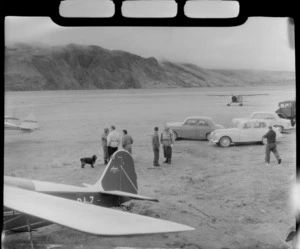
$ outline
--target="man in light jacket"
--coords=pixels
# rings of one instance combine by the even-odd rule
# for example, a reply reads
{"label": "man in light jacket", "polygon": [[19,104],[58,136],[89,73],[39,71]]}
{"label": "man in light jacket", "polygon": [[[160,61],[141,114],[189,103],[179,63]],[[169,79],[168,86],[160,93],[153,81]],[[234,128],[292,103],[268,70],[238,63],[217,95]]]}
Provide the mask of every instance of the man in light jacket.
{"label": "man in light jacket", "polygon": [[111,157],[118,149],[118,147],[120,143],[121,139],[120,138],[120,134],[114,129],[116,129],[114,125],[111,125],[110,130],[110,132],[107,137],[108,153],[108,159],[109,161]]}
{"label": "man in light jacket", "polygon": [[161,134],[161,144],[163,145],[164,153],[164,157],[167,159],[163,162],[166,163],[171,164],[172,153],[172,149],[174,142],[174,137],[173,133],[170,129],[169,127],[165,127],[163,132]]}

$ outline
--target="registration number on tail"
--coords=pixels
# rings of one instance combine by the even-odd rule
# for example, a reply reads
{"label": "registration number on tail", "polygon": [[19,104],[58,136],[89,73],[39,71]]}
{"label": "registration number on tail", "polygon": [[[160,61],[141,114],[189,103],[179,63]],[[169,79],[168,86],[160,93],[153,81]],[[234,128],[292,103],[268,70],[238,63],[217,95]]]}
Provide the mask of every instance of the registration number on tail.
{"label": "registration number on tail", "polygon": [[77,201],[85,203],[92,204],[94,200],[94,196],[85,197],[85,196],[81,198],[79,197],[78,196]]}

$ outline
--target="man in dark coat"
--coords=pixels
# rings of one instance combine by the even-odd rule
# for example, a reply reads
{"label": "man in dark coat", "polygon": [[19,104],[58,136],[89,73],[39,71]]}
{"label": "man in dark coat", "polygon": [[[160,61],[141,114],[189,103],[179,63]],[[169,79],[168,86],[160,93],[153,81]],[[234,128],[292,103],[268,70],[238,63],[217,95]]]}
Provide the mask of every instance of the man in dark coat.
{"label": "man in dark coat", "polygon": [[152,144],[154,155],[153,165],[156,166],[160,166],[159,161],[158,163],[159,157],[159,153],[160,145],[158,131],[158,127],[155,127],[154,130],[154,134],[152,136]]}
{"label": "man in dark coat", "polygon": [[104,132],[101,137],[102,146],[103,148],[103,154],[104,164],[106,165],[108,162],[108,157],[109,159],[108,153],[107,138],[109,131],[109,129],[108,128],[104,128]]}
{"label": "man in dark coat", "polygon": [[265,162],[266,162],[268,166],[270,162],[270,152],[272,151],[274,154],[279,164],[281,163],[281,159],[277,150],[276,139],[276,133],[273,129],[271,125],[269,127],[269,131],[262,137],[267,139],[267,143],[265,149]]}
{"label": "man in dark coat", "polygon": [[127,130],[123,130],[122,145],[124,149],[125,150],[129,152],[131,155],[132,153],[132,147],[133,141],[132,137],[128,134]]}

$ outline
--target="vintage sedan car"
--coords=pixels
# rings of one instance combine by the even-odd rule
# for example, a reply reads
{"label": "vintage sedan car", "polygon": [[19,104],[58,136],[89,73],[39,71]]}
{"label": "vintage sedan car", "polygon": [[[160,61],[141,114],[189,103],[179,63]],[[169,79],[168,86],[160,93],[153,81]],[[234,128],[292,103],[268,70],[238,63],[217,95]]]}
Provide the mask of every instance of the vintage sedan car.
{"label": "vintage sedan car", "polygon": [[279,131],[281,132],[285,130],[291,129],[292,127],[290,120],[289,120],[279,117],[277,113],[273,112],[269,112],[265,111],[264,112],[260,111],[262,112],[253,112],[250,116],[249,118],[252,119],[263,119],[268,121],[268,123],[275,127],[278,127]]}
{"label": "vintage sedan car", "polygon": [[193,116],[186,118],[185,122],[179,122],[167,123],[166,126],[168,126],[173,132],[175,137],[175,141],[177,139],[205,139],[209,140],[211,132],[217,129],[221,129],[225,128],[221,125],[215,123],[210,117],[198,116]]}
{"label": "vintage sedan car", "polygon": [[[228,147],[232,144],[243,143],[247,143],[260,142],[265,145],[267,139],[263,139],[263,135],[267,133],[269,129],[268,126],[270,125],[267,120],[257,119],[234,119],[232,128],[223,129],[219,129],[212,132],[210,141],[219,145],[223,147]],[[276,133],[276,139],[282,138],[283,136],[276,127],[272,127]]]}

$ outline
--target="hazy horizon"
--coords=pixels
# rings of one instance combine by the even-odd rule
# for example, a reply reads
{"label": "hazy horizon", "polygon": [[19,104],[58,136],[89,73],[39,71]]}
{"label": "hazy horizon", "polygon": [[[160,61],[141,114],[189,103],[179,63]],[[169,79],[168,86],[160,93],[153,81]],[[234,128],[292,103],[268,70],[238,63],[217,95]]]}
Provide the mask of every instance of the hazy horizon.
{"label": "hazy horizon", "polygon": [[166,60],[177,63],[193,64],[206,69],[225,69],[246,70],[279,71],[295,72],[295,51],[289,46],[287,18],[271,18],[261,17],[249,18],[245,24],[235,27],[62,27],[53,23],[49,17],[5,17],[5,45],[10,46],[17,43],[38,44],[44,44],[48,46],[62,46],[72,43],[85,46],[94,45],[110,50],[122,50],[146,58],[153,57],[160,61]]}

